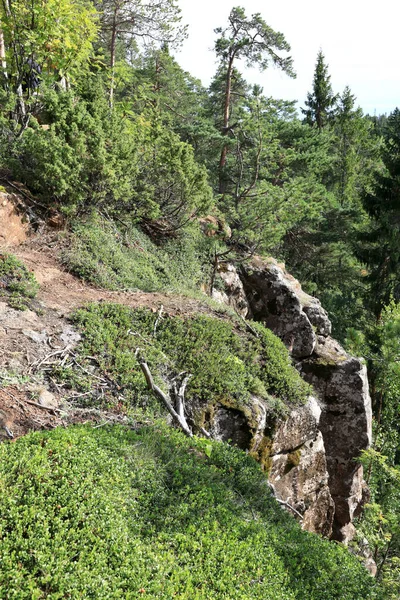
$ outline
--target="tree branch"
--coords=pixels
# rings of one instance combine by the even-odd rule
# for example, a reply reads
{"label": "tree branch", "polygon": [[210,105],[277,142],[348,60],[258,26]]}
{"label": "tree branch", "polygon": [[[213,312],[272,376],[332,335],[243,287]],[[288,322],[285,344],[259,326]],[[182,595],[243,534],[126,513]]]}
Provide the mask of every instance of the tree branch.
{"label": "tree branch", "polygon": [[179,394],[184,393],[187,384],[186,377],[180,388],[177,395],[181,404],[178,404],[178,413],[173,407],[170,398],[155,384],[148,366],[145,361],[140,361],[140,366],[145,377],[148,389],[153,392],[162,403],[185,434],[189,437],[193,437],[193,434],[188,425],[184,413],[184,397]]}

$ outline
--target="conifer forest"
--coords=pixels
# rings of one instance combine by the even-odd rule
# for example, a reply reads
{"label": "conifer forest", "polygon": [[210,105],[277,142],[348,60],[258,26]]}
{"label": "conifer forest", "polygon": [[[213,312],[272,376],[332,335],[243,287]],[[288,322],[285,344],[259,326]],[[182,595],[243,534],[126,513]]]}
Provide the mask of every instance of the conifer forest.
{"label": "conifer forest", "polygon": [[[25,373],[0,364],[0,420],[4,411],[1,394],[25,393],[33,381],[68,399],[72,410],[106,411],[96,427],[82,418],[70,427],[56,427],[11,439],[13,428],[4,421],[5,441],[0,446],[0,599],[150,599],[398,600],[400,596],[400,107],[387,114],[364,114],[350,86],[334,90],[328,58],[322,48],[315,58],[314,74],[307,95],[296,102],[270,96],[260,85],[246,82],[246,68],[277,69],[287,78],[296,78],[296,56],[291,54],[290,40],[268,24],[268,16],[234,6],[214,34],[215,72],[209,87],[181,68],[177,51],[188,34],[177,0],[0,0],[0,197],[20,196],[31,239],[48,241],[49,222],[53,221],[51,249],[62,271],[85,287],[85,300],[71,302],[71,312],[62,309],[77,342],[69,357],[52,344]],[[372,439],[352,460],[362,466],[366,497],[352,518],[355,533],[346,545],[300,527],[303,511],[288,500],[276,502],[265,477],[271,467],[272,426],[257,449],[230,435],[222,439],[210,423],[220,414],[246,414],[249,440],[255,429],[253,397],[257,396],[275,425],[313,394],[311,378],[303,380],[293,345],[256,313],[256,291],[248,292],[258,258],[273,260],[299,281],[307,298],[318,299],[332,322],[332,337],[367,369],[372,411]],[[0,220],[0,302],[20,316],[31,310],[43,320],[51,306],[39,305],[45,284],[24,261],[23,251],[1,246],[7,222]],[[252,322],[228,308],[217,309],[216,297],[226,297],[223,276],[234,264],[252,308]],[[11,325],[3,324],[0,309],[0,355]],[[299,465],[300,451],[294,447],[285,473]],[[140,294],[144,303],[130,304],[129,293]],[[176,427],[166,426],[166,406]],[[53,416],[62,419],[65,411],[60,404]],[[107,410],[126,420],[114,423]],[[367,559],[375,565],[372,575],[365,567]],[[316,339],[322,338],[310,317]],[[29,395],[31,409],[39,397]]]}

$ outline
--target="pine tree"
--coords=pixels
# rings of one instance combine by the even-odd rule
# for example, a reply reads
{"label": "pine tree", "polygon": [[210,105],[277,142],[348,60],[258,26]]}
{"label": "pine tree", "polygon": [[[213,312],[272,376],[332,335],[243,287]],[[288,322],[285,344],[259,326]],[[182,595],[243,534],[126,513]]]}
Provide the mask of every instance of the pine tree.
{"label": "pine tree", "polygon": [[[229,25],[226,29],[219,28],[214,31],[222,36],[215,42],[215,51],[223,66],[225,73],[225,80],[222,134],[226,137],[231,131],[231,107],[232,85],[235,63],[238,59],[244,59],[248,67],[258,66],[261,72],[268,68],[271,64],[278,67],[291,77],[296,77],[293,68],[293,59],[289,56],[281,56],[280,52],[290,52],[290,47],[282,33],[274,31],[262,18],[258,12],[247,19],[244,9],[240,7],[234,7],[229,16]],[[219,190],[222,194],[225,190],[225,175],[224,171],[227,158],[228,144],[224,144],[221,152],[219,164],[220,178]]]}
{"label": "pine tree", "polygon": [[333,110],[337,102],[338,96],[334,95],[330,81],[331,77],[328,74],[328,65],[325,64],[325,58],[321,50],[320,50],[317,56],[317,61],[314,76],[313,87],[313,91],[307,95],[307,99],[305,102],[307,109],[301,109],[306,118],[306,122],[311,125],[316,124],[319,130],[326,126],[332,116]]}
{"label": "pine tree", "polygon": [[335,112],[333,129],[335,135],[334,142],[335,166],[333,174],[333,188],[340,207],[361,211],[360,197],[363,190],[369,188],[373,180],[373,174],[379,162],[379,155],[381,144],[381,137],[373,135],[373,125],[370,119],[364,116],[361,107],[356,108],[356,99],[347,85],[338,100],[337,108]]}

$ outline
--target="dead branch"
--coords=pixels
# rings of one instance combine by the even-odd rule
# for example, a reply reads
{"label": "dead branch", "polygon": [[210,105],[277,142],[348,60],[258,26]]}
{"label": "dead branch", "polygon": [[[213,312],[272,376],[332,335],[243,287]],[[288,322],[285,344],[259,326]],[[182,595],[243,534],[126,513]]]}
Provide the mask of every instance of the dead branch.
{"label": "dead branch", "polygon": [[[153,392],[162,403],[176,422],[188,437],[193,437],[193,434],[187,423],[182,406],[178,405],[178,413],[173,407],[170,398],[155,384],[148,366],[144,361],[140,361],[140,366],[145,377],[148,389]],[[181,384],[180,391],[182,390],[182,386]],[[184,392],[187,382],[183,390]]]}
{"label": "dead branch", "polygon": [[210,433],[202,427],[200,427],[200,430],[203,435],[209,439],[213,438],[212,437]]}
{"label": "dead branch", "polygon": [[101,423],[95,426],[93,426],[93,429],[96,429],[104,426],[112,422],[112,419],[110,418],[106,419],[103,423]]}
{"label": "dead branch", "polygon": [[158,314],[157,318],[154,325],[153,336],[155,339],[156,335],[157,327],[159,323],[162,318],[163,309],[163,305],[161,305]]}
{"label": "dead branch", "polygon": [[[173,383],[172,389],[175,401],[176,409],[180,419],[186,422],[186,419],[184,413],[184,405],[185,401],[184,396],[189,379],[193,376],[189,374],[183,380],[181,384],[178,389],[176,382],[176,377]],[[184,373],[180,374],[183,375]]]}
{"label": "dead branch", "polygon": [[302,520],[304,519],[303,515],[300,513],[292,506],[288,503],[276,497],[275,496],[275,500],[281,505],[284,506],[292,511],[297,516]]}
{"label": "dead branch", "polygon": [[278,498],[276,490],[274,485],[269,481],[267,481],[267,485],[270,490],[271,494],[274,498],[280,505],[284,506],[292,511],[297,516],[302,520],[304,519],[303,515],[300,514],[295,508],[285,501],[282,500]]}
{"label": "dead branch", "polygon": [[243,322],[247,330],[251,333],[256,337],[259,338],[259,334],[258,333],[243,316],[238,313],[236,313],[240,318]]}
{"label": "dead branch", "polygon": [[38,403],[25,399],[24,402],[31,405],[42,409],[51,412],[56,413],[56,412],[60,413],[63,412],[59,409],[54,407],[47,407]]}
{"label": "dead branch", "polygon": [[136,336],[142,339],[145,343],[150,345],[153,346],[153,343],[147,339],[138,332],[132,331],[130,328],[127,332],[128,335],[131,335]]}
{"label": "dead branch", "polygon": [[42,204],[35,200],[32,196],[27,193],[22,189],[10,181],[5,177],[0,177],[0,180],[5,181],[8,185],[16,190],[20,194],[35,205],[36,205],[45,210],[48,210],[48,207]]}
{"label": "dead branch", "polygon": [[66,347],[60,350],[55,351],[47,355],[43,358],[35,363],[30,364],[30,370],[34,367],[37,371],[41,365],[44,364],[50,364],[46,362],[49,360],[48,359],[59,355],[63,355],[63,353],[66,357],[70,351],[72,347],[71,345],[67,345]]}

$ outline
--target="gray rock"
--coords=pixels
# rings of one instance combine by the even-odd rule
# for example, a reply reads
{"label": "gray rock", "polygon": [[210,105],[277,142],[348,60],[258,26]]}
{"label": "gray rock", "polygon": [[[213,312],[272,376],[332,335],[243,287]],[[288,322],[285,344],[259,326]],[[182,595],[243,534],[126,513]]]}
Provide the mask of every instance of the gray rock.
{"label": "gray rock", "polygon": [[221,304],[224,304],[229,305],[229,299],[228,295],[224,292],[213,288],[212,290],[211,297],[216,301]]}
{"label": "gray rock", "polygon": [[213,418],[212,426],[209,432],[215,440],[228,441],[234,445],[244,450],[248,449],[250,446],[252,435],[251,429],[245,415],[242,411],[220,405],[216,409]]}
{"label": "gray rock", "polygon": [[0,304],[0,324],[3,324],[7,330],[20,330],[29,329],[37,324],[39,320],[37,314],[31,310],[27,310],[21,311],[13,309],[6,304],[2,302]]}
{"label": "gray rock", "polygon": [[241,266],[240,275],[250,308],[250,315],[254,319],[262,322],[282,339],[294,357],[300,358],[310,356],[313,352],[317,341],[316,334],[326,335],[332,328],[326,312],[322,308],[319,301],[309,296],[302,291],[300,284],[273,260],[264,260],[257,257],[250,264]]}
{"label": "gray rock", "polygon": [[305,406],[293,410],[287,419],[277,423],[271,449],[271,463],[269,475],[269,481],[273,484],[277,496],[286,502],[303,515],[302,526],[308,530],[328,537],[331,535],[334,510],[334,504],[330,492],[328,482],[328,476],[323,437],[319,429],[321,410],[315,398],[311,397]]}
{"label": "gray rock", "polygon": [[243,286],[242,282],[236,269],[232,264],[226,264],[224,263],[219,266],[218,273],[224,284],[224,292],[227,298],[227,303],[234,308],[239,315],[246,317],[249,312],[249,306]]}
{"label": "gray rock", "polygon": [[81,335],[75,330],[71,327],[69,327],[64,329],[60,336],[60,340],[66,344],[64,345],[69,345],[73,346],[77,344],[81,339]]}
{"label": "gray rock", "polygon": [[46,343],[48,338],[48,336],[46,330],[44,330],[40,333],[36,331],[32,330],[27,330],[25,329],[21,331],[25,336],[34,341],[38,343]]}
{"label": "gray rock", "polygon": [[372,428],[372,414],[366,369],[365,365],[358,359],[347,355],[337,342],[328,338],[324,344],[318,344],[314,356],[302,361],[300,371],[303,376],[316,390],[323,407],[319,426],[324,440],[329,478],[329,486],[335,505],[335,514],[333,526],[333,538],[346,543],[354,536],[354,528],[351,524],[362,503],[364,490],[362,466],[355,460],[362,450],[368,448],[371,442]]}
{"label": "gray rock", "polygon": [[[294,358],[299,359],[297,366],[302,376],[314,387],[321,409],[319,423],[316,408],[314,423],[308,412],[294,411],[286,422],[277,427],[273,439],[271,480],[282,495],[282,499],[290,499],[304,510],[304,525],[311,530],[318,530],[324,515],[332,525],[332,537],[347,544],[354,534],[353,518],[360,512],[365,494],[362,466],[355,460],[371,443],[372,414],[366,369],[361,360],[348,355],[340,345],[330,337],[331,325],[327,314],[318,300],[304,293],[299,283],[274,260],[266,260],[256,257],[250,264],[241,266],[240,275],[250,308],[250,316],[256,320],[261,321],[283,340]],[[324,477],[319,478],[324,462],[329,476],[329,491],[324,482]],[[308,479],[314,487],[315,497],[310,496]],[[290,457],[291,465],[285,464],[285,455]],[[334,503],[334,516],[332,509],[330,496]],[[324,528],[325,535],[329,527]]]}
{"label": "gray rock", "polygon": [[58,408],[59,404],[59,403],[56,397],[51,392],[46,389],[42,388],[39,393],[38,403],[47,408],[54,408],[52,409]]}

